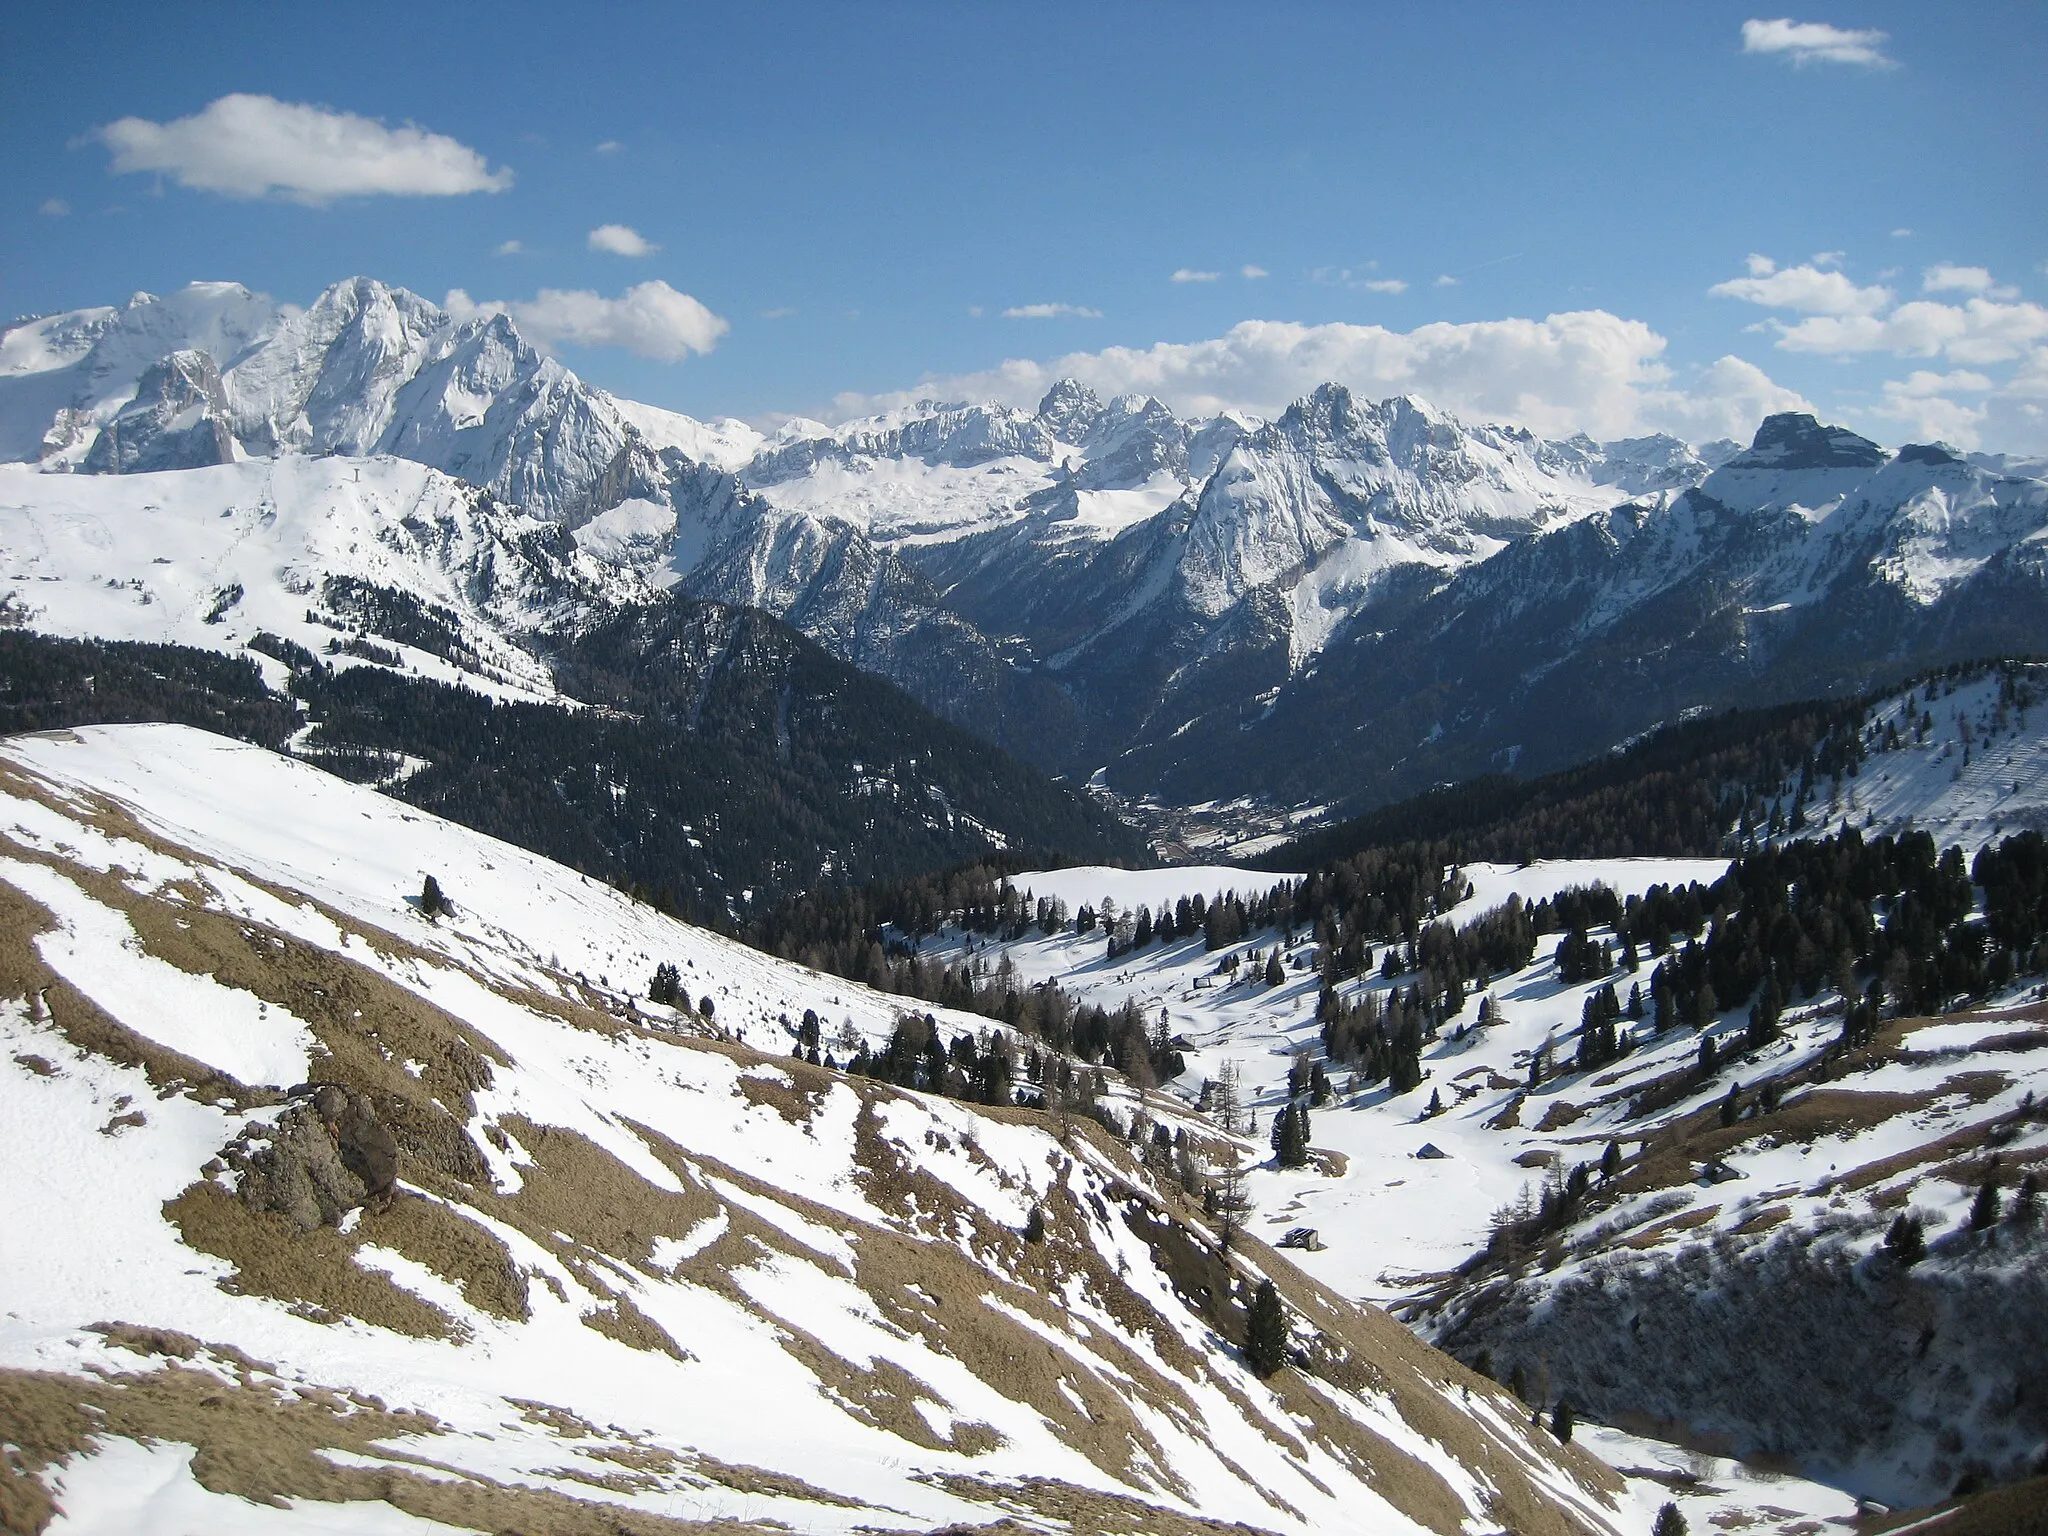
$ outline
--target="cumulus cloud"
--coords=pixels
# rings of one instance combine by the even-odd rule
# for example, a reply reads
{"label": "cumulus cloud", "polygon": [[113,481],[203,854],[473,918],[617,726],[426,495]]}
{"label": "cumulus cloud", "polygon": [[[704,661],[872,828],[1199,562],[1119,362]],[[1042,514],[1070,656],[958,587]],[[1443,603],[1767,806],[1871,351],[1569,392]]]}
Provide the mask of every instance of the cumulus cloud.
{"label": "cumulus cloud", "polygon": [[1405,280],[1390,278],[1367,280],[1360,285],[1367,291],[1388,295],[1404,293],[1409,285]]}
{"label": "cumulus cloud", "polygon": [[1102,318],[1102,312],[1096,309],[1065,303],[1035,303],[1007,308],[1002,311],[1003,318],[1020,319],[1047,319],[1067,317],[1097,319]]}
{"label": "cumulus cloud", "polygon": [[1840,271],[1824,270],[1811,264],[1779,269],[1766,257],[1752,255],[1746,259],[1750,276],[1717,283],[1709,291],[1712,295],[1733,298],[1769,307],[1823,315],[1868,315],[1888,307],[1896,296],[1883,286],[1860,287]]}
{"label": "cumulus cloud", "polygon": [[542,290],[530,301],[474,301],[461,289],[450,291],[443,306],[458,319],[501,313],[508,314],[527,338],[547,347],[564,343],[593,347],[616,347],[660,361],[679,362],[692,353],[709,353],[730,325],[689,294],[680,293],[665,282],[656,280],[636,285],[614,299],[586,290]]}
{"label": "cumulus cloud", "polygon": [[1838,28],[1825,23],[1803,22],[1783,18],[1772,20],[1751,19],[1742,23],[1743,52],[1779,56],[1799,67],[1817,63],[1847,64],[1880,69],[1896,67],[1882,49],[1889,35],[1880,30]]}
{"label": "cumulus cloud", "polygon": [[1247,280],[1254,280],[1266,278],[1271,274],[1262,267],[1252,264],[1246,264],[1240,270],[1240,275]]}
{"label": "cumulus cloud", "polygon": [[1923,292],[1962,292],[2003,300],[2017,298],[2017,288],[1997,284],[1987,269],[1980,266],[1963,266],[1942,262],[1929,267],[1923,274]]}
{"label": "cumulus cloud", "polygon": [[590,231],[587,237],[588,249],[629,258],[644,257],[660,249],[658,245],[648,241],[636,231],[622,224],[604,224]]}
{"label": "cumulus cloud", "polygon": [[1913,229],[1909,227],[1898,227],[1891,230],[1890,234],[1892,238],[1910,238],[1914,233]]}
{"label": "cumulus cloud", "polygon": [[1811,408],[1798,394],[1775,385],[1759,368],[1737,358],[1724,358],[1680,385],[1662,361],[1666,340],[1642,323],[1595,310],[1524,319],[1428,324],[1404,333],[1373,325],[1246,320],[1214,340],[1073,353],[1045,360],[1012,359],[984,372],[928,380],[916,390],[881,396],[845,395],[836,404],[844,418],[932,397],[999,400],[1029,408],[1060,377],[1074,376],[1105,397],[1126,393],[1152,394],[1182,414],[1203,415],[1232,409],[1270,418],[1325,381],[1340,382],[1365,398],[1414,393],[1471,421],[1510,421],[1549,435],[1584,429],[1605,438],[1660,428],[1697,436],[1749,435],[1766,411]]}
{"label": "cumulus cloud", "polygon": [[501,257],[523,254],[525,249],[521,240],[515,238],[502,241],[494,250],[494,254]]}
{"label": "cumulus cloud", "polygon": [[606,140],[595,145],[592,152],[601,155],[609,155],[619,153],[625,146],[618,140]]}
{"label": "cumulus cloud", "polygon": [[1170,276],[1169,281],[1176,283],[1209,283],[1217,281],[1220,277],[1220,272],[1199,270],[1183,267],[1175,270]]}
{"label": "cumulus cloud", "polygon": [[[1885,381],[1881,402],[1870,410],[1872,415],[1897,424],[1905,438],[1922,441],[1941,440],[1965,449],[1981,447],[1981,430],[1990,410],[1983,404],[1973,406],[1950,398],[1950,377],[1918,371],[1905,380]],[[1958,387],[1965,389],[1980,387],[1965,384]],[[1991,381],[1984,379],[1981,387],[1988,387]]]}
{"label": "cumulus cloud", "polygon": [[1445,288],[1459,286],[1459,279],[1453,275],[1441,274],[1434,279],[1432,287]]}
{"label": "cumulus cloud", "polygon": [[162,123],[129,116],[98,129],[96,135],[113,153],[113,171],[165,173],[184,186],[246,199],[273,195],[319,206],[338,198],[367,195],[447,196],[502,191],[513,185],[511,169],[489,170],[483,155],[456,140],[408,123],[394,129],[377,120],[321,106],[284,102],[265,95],[238,93],[219,98],[194,115]]}

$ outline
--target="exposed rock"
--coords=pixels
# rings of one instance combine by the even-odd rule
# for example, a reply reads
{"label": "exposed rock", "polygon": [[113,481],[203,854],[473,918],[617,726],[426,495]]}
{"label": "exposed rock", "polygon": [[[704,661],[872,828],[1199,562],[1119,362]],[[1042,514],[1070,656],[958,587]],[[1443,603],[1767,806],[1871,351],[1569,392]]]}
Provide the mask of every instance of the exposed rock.
{"label": "exposed rock", "polygon": [[328,1083],[313,1088],[309,1097],[287,1107],[272,1125],[253,1123],[221,1152],[223,1161],[240,1174],[240,1198],[255,1211],[279,1211],[301,1229],[339,1225],[350,1209],[388,1201],[396,1181],[397,1143],[390,1130],[378,1120],[367,1097]]}
{"label": "exposed rock", "polygon": [[227,405],[217,367],[209,354],[191,349],[174,352],[150,365],[141,375],[135,395],[102,430],[81,466],[88,473],[130,473],[201,467],[233,462],[235,443],[227,422]]}

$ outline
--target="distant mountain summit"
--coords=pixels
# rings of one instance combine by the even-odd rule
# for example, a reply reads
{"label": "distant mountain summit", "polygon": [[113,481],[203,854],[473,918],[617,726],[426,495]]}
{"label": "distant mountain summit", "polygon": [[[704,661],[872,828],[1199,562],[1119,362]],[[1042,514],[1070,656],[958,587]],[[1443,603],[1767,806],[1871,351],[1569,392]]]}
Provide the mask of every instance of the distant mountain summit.
{"label": "distant mountain summit", "polygon": [[0,456],[54,472],[129,473],[296,455],[389,456],[427,466],[570,538],[574,576],[528,580],[520,605],[573,627],[593,594],[632,602],[670,591],[773,612],[834,652],[1044,768],[1186,803],[1247,795],[1351,810],[1474,771],[1558,766],[1689,708],[1850,689],[1942,660],[2043,648],[2041,465],[1915,444],[1896,453],[1803,413],[1767,417],[1747,448],[1654,435],[1608,442],[1464,422],[1412,396],[1369,402],[1330,382],[1267,422],[1232,414],[1190,421],[1142,394],[1104,400],[1077,379],[1056,381],[1035,406],[929,400],[835,426],[794,419],[767,437],[737,422],[703,423],[596,390],[525,339],[505,313],[454,314],[404,290],[354,277],[297,311],[224,283],[26,322],[0,336]]}

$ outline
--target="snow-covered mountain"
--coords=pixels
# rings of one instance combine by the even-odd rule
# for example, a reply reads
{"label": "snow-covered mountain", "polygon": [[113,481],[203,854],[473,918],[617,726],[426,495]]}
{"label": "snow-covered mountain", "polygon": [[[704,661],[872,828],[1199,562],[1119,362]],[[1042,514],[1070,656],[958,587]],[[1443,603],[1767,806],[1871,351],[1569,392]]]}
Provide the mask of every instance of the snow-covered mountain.
{"label": "snow-covered mountain", "polygon": [[[263,751],[175,727],[114,727],[11,739],[0,751],[0,1149],[10,1176],[0,1183],[0,1401],[9,1524],[169,1533],[194,1529],[706,1531],[1142,1530],[1177,1536],[1226,1531],[1644,1533],[1649,1513],[1598,1460],[1536,1428],[1508,1394],[1246,1238],[1222,1249],[1195,1205],[1098,1123],[968,1106],[791,1060],[796,1020],[815,1010],[834,1049],[891,1034],[899,1002],[687,928],[569,871]],[[1247,1367],[1237,1291],[1273,1280],[1299,1361],[1263,1378]],[[686,1009],[647,1000],[647,976],[674,965]],[[932,1023],[997,1048],[981,1019],[938,1011]],[[1119,1123],[1142,1104],[1118,1087]]]}
{"label": "snow-covered mountain", "polygon": [[442,470],[551,520],[587,516],[635,459],[653,465],[665,452],[712,463],[745,456],[759,437],[734,421],[709,426],[597,391],[525,341],[502,313],[458,317],[410,292],[360,277],[333,285],[304,310],[279,305],[234,283],[198,283],[165,298],[138,293],[124,307],[79,311],[23,323],[0,337],[0,458],[96,471],[149,467],[105,450],[93,461],[93,445],[145,391],[145,374],[172,354],[203,354],[219,377],[213,412],[244,456],[292,453],[401,456]]}
{"label": "snow-covered mountain", "polygon": [[[1489,770],[1536,772],[1566,765],[1690,709],[1860,692],[1932,664],[2038,652],[2048,631],[2048,482],[1985,470],[1931,444],[1894,452],[1800,414],[1768,417],[1750,450],[1724,463],[1692,490],[1640,499],[1540,531],[1457,573],[1387,621],[1352,625],[1274,694],[1173,723],[1178,735],[1139,748],[1111,775],[1185,802],[1259,790],[1279,801],[1374,803]],[[1343,755],[1321,750],[1333,739],[1347,743]]]}
{"label": "snow-covered mountain", "polygon": [[[1491,768],[1540,769],[1598,750],[1689,707],[1853,689],[1941,660],[2039,650],[2047,631],[2039,467],[1918,444],[1895,453],[1804,416],[1770,417],[1747,449],[1651,436],[1605,443],[1461,422],[1413,398],[1368,402],[1327,384],[1267,424],[1231,416],[1189,422],[1142,395],[1104,401],[1069,379],[1033,408],[930,401],[835,426],[793,419],[767,438],[736,422],[701,423],[596,391],[524,340],[507,314],[454,315],[416,296],[360,277],[334,286],[301,312],[223,284],[25,323],[0,336],[0,455],[50,471],[138,470],[295,455],[392,456],[436,468],[541,523],[569,527],[610,593],[672,590],[769,611],[936,710],[1044,767],[1184,804],[1255,796],[1280,805],[1354,808]],[[541,604],[568,613],[584,598],[575,588]]]}

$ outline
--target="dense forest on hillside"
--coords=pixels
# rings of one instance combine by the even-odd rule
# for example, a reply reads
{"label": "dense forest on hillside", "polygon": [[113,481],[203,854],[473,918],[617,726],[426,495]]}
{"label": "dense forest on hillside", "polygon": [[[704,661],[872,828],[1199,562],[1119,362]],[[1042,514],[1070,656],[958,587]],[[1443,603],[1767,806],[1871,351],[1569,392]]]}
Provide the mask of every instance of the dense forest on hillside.
{"label": "dense forest on hillside", "polygon": [[[266,691],[254,661],[181,647],[69,641],[20,632],[0,632],[0,726],[20,730],[98,723],[177,721],[278,748],[309,719],[314,727],[291,749],[307,761],[582,870],[692,919],[728,929],[751,910],[826,881],[898,880],[1011,845],[1041,860],[1123,861],[1141,852],[1136,836],[1090,802],[925,711],[891,686],[842,664],[772,618],[714,605],[676,602],[563,643],[563,672],[593,692],[598,708],[506,702],[378,665],[337,669],[294,643],[259,634],[251,645],[291,668],[293,701]],[[401,596],[366,587],[352,594],[363,611],[413,613]]]}
{"label": "dense forest on hillside", "polygon": [[1582,765],[1528,780],[1497,773],[1441,788],[1313,833],[1261,855],[1253,864],[1275,870],[1321,869],[1362,852],[1429,840],[1455,848],[1459,861],[1523,862],[1538,858],[1709,856],[1734,850],[1727,843],[1747,797],[1769,794],[1832,738],[1847,741],[1866,708],[1861,700],[1796,704],[1761,710],[1731,710],[1665,727],[1619,751]]}
{"label": "dense forest on hillside", "polygon": [[186,724],[277,749],[300,724],[295,707],[267,690],[257,665],[248,659],[172,645],[53,638],[22,631],[0,629],[0,734],[97,724],[160,722]]}

